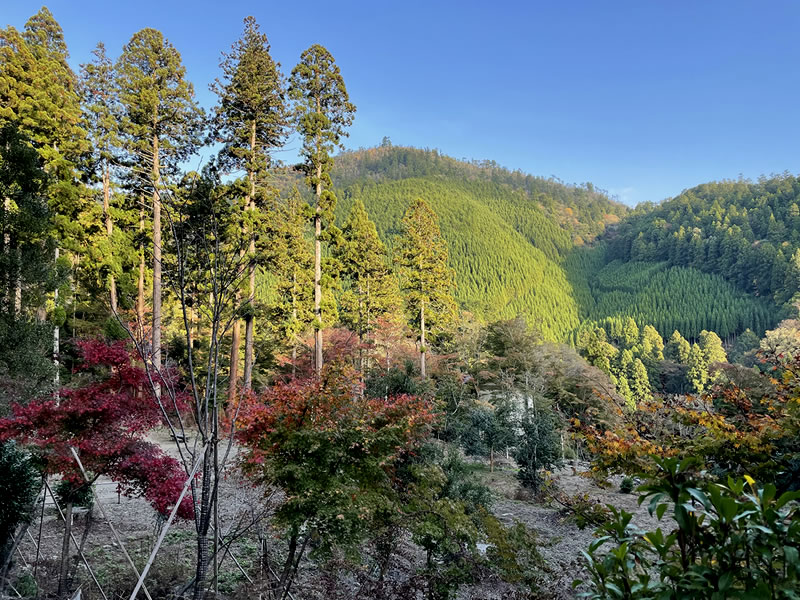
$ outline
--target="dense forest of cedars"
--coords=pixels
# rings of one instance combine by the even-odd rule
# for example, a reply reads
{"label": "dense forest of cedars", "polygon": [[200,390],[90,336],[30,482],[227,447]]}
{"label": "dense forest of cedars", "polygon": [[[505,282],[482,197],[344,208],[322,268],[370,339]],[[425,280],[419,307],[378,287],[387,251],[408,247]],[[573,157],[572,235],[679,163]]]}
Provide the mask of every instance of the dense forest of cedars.
{"label": "dense forest of cedars", "polygon": [[[581,322],[615,316],[631,316],[641,325],[653,325],[666,338],[676,329],[692,340],[703,330],[711,330],[728,340],[747,329],[762,333],[787,314],[782,307],[791,295],[791,273],[796,273],[783,251],[775,251],[774,245],[751,242],[757,254],[773,249],[776,265],[765,268],[780,281],[781,293],[766,295],[742,283],[746,269],[764,270],[749,262],[751,252],[738,252],[735,264],[727,264],[706,253],[684,261],[656,253],[638,254],[639,241],[626,252],[635,228],[667,210],[675,218],[679,198],[656,207],[641,207],[631,211],[588,185],[574,186],[509,171],[487,161],[460,162],[434,151],[392,146],[390,141],[379,147],[340,154],[333,174],[335,184],[342,190],[339,211],[343,217],[355,197],[363,200],[381,237],[391,247],[408,196],[427,197],[439,214],[457,284],[455,295],[462,307],[488,320],[523,315],[549,339],[568,340]],[[674,227],[659,220],[661,244],[671,243],[676,256],[689,256],[689,240],[679,219]],[[788,195],[786,208],[775,210],[781,215],[791,215],[796,196]],[[737,198],[732,197],[731,214],[737,214]],[[790,242],[781,242],[785,251],[792,255]],[[720,183],[720,190],[739,188]],[[774,235],[782,228],[773,225]]]}

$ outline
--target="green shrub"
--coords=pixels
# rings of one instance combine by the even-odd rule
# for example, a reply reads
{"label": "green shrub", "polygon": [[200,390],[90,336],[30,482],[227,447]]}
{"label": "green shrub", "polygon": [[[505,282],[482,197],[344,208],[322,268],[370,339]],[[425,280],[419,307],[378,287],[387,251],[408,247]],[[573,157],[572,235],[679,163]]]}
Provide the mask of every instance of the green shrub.
{"label": "green shrub", "polygon": [[535,415],[527,414],[522,418],[521,424],[522,432],[514,456],[519,466],[518,479],[523,486],[536,491],[544,481],[542,471],[552,469],[560,464],[560,437],[555,415],[552,410],[542,407],[537,409]]}
{"label": "green shrub", "polygon": [[759,598],[782,599],[798,598],[800,587],[800,507],[797,502],[800,492],[787,492],[778,497],[774,484],[768,484],[761,488],[747,475],[744,480],[728,479],[726,484],[704,481],[695,474],[697,462],[691,458],[681,461],[674,459],[657,460],[658,471],[653,480],[641,487],[640,503],[647,501],[649,512],[660,520],[669,512],[677,526],[667,533],[660,527],[650,532],[641,531],[632,525],[632,514],[611,507],[613,520],[599,529],[599,538],[591,544],[586,554],[590,576],[590,591],[582,596],[593,599],[615,598],[637,600],[685,598],[717,600],[732,598]]}
{"label": "green shrub", "polygon": [[633,491],[634,487],[634,478],[627,476],[622,479],[620,486],[620,492],[625,494],[629,494]]}
{"label": "green shrub", "polygon": [[29,455],[23,451],[12,441],[0,442],[0,481],[2,485],[2,501],[0,501],[0,567],[4,564],[12,547],[11,538],[18,525],[30,519],[34,501],[39,490],[40,476],[38,472],[31,463]]}

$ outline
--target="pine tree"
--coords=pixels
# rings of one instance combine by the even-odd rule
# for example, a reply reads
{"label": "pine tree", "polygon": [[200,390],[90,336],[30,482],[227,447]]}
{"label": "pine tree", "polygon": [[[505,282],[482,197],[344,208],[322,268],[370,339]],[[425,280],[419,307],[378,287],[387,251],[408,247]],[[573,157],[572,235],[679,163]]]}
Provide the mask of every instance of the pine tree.
{"label": "pine tree", "polygon": [[[260,229],[261,213],[256,204],[257,197],[272,193],[265,189],[267,174],[272,162],[270,153],[283,144],[286,134],[288,115],[285,99],[285,85],[277,63],[271,57],[268,39],[260,30],[254,18],[250,16],[244,19],[244,32],[229,54],[223,54],[221,65],[223,73],[222,80],[217,79],[211,88],[219,97],[214,120],[215,138],[225,144],[219,156],[222,167],[235,171],[244,170],[246,174],[246,191],[242,208],[248,213],[243,216],[243,234],[249,238],[248,285],[248,309],[245,316],[245,354],[243,380],[244,390],[250,390],[252,385],[254,338],[254,310],[257,266],[260,261],[256,253],[255,232]],[[239,320],[234,322],[232,334],[230,393],[235,392],[239,357]]]}
{"label": "pine tree", "polygon": [[446,328],[457,315],[457,307],[452,295],[454,287],[454,274],[448,265],[448,249],[440,231],[436,214],[424,200],[418,199],[411,203],[403,218],[403,236],[399,239],[395,256],[399,269],[399,274],[411,325],[419,335],[420,370],[422,378],[426,377],[427,335],[434,336]]}
{"label": "pine tree", "polygon": [[[161,217],[165,178],[177,173],[180,162],[188,158],[199,145],[203,116],[194,98],[193,85],[185,79],[185,70],[178,52],[157,30],[146,28],[136,33],[125,46],[116,66],[117,80],[123,112],[121,131],[125,148],[129,155],[140,193],[151,195],[153,211],[153,276],[152,361],[154,369],[158,371],[161,367],[162,289],[162,264]],[[142,248],[140,267],[140,291],[143,287],[144,265],[144,252]],[[137,309],[139,320],[143,317],[143,300],[141,296]],[[145,219],[141,213],[140,222]]]}
{"label": "pine tree", "polygon": [[[343,313],[342,320],[348,327],[357,332],[362,346],[367,339],[378,318],[399,304],[397,283],[390,269],[385,247],[378,236],[374,223],[370,220],[362,202],[357,199],[342,230],[342,243],[333,251],[341,264],[341,275],[349,282],[349,288],[342,296]],[[362,356],[360,367],[363,374],[365,366]]]}
{"label": "pine tree", "polygon": [[295,104],[295,117],[298,131],[303,141],[302,155],[304,159],[301,169],[305,174],[307,183],[315,195],[314,234],[315,243],[314,286],[315,334],[315,369],[318,377],[321,373],[323,363],[322,348],[322,248],[323,220],[326,225],[332,221],[336,198],[332,190],[330,174],[333,165],[332,150],[342,146],[341,138],[347,135],[346,129],[352,122],[356,107],[350,102],[344,82],[331,54],[321,45],[315,44],[301,54],[300,63],[293,69],[290,80],[289,93]]}

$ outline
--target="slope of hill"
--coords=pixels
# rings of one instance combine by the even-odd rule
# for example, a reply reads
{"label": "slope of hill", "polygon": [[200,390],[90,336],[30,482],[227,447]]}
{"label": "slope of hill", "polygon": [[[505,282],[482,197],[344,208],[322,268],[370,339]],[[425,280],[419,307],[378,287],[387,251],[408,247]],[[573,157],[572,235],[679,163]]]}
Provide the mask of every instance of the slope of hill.
{"label": "slope of hill", "polygon": [[490,163],[475,164],[460,162],[434,152],[407,148],[384,147],[365,151],[345,153],[337,158],[334,180],[341,189],[337,211],[341,218],[348,213],[355,197],[363,201],[381,236],[391,248],[393,237],[399,233],[399,223],[410,200],[420,196],[430,202],[440,218],[442,231],[448,243],[451,265],[456,272],[458,287],[455,297],[463,307],[487,319],[507,318],[522,314],[538,325],[547,339],[562,339],[579,324],[579,310],[562,264],[563,259],[577,243],[581,244],[602,232],[606,223],[618,221],[627,209],[588,187],[573,187],[508,171]]}
{"label": "slope of hill", "polygon": [[513,222],[514,226],[535,243],[538,222],[532,215],[540,215],[563,230],[564,234],[560,247],[562,251],[573,244],[566,244],[563,240],[568,240],[578,245],[588,242],[604,231],[606,225],[619,222],[630,210],[627,206],[609,199],[605,193],[594,188],[593,184],[569,185],[554,179],[539,177],[504,168],[491,161],[460,161],[442,154],[437,151],[387,145],[380,147],[342,153],[336,157],[334,180],[338,187],[344,189],[356,185],[414,178],[467,182],[474,184],[485,202],[496,198],[495,208],[500,207],[504,218]]}
{"label": "slope of hill", "polygon": [[669,265],[690,267],[720,275],[747,293],[764,297],[771,297],[779,304],[786,302],[797,292],[800,270],[800,179],[789,175],[782,175],[753,181],[727,181],[704,184],[686,191],[677,197],[661,204],[641,207],[620,225],[616,235],[610,240],[609,257],[625,261],[666,261]]}
{"label": "slope of hill", "polygon": [[631,211],[588,184],[574,186],[505,169],[490,161],[463,162],[431,150],[387,146],[343,153],[337,156],[333,179],[339,191],[338,217],[341,223],[356,197],[362,199],[383,240],[391,248],[407,205],[417,196],[428,200],[439,215],[458,286],[456,297],[462,307],[490,320],[523,315],[538,325],[547,339],[565,340],[583,320],[598,320],[611,316],[632,316],[643,325],[652,324],[666,337],[676,328],[692,339],[703,329],[712,329],[729,338],[748,328],[762,333],[782,316],[777,306],[793,294],[792,257],[800,244],[800,212],[797,208],[800,182],[786,175],[754,184],[742,182],[702,185],[660,205],[647,205]]}

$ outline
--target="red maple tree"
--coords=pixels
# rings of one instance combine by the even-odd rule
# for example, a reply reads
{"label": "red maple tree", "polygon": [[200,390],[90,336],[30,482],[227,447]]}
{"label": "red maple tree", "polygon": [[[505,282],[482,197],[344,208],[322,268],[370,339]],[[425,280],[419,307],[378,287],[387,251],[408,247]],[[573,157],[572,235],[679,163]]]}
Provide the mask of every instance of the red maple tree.
{"label": "red maple tree", "polygon": [[[146,390],[151,389],[145,371],[137,365],[123,343],[106,344],[100,341],[78,341],[78,345],[83,361],[76,371],[76,378],[86,382],[74,387],[62,388],[57,398],[40,399],[25,405],[13,404],[11,417],[0,419],[0,441],[13,439],[31,450],[43,474],[58,475],[80,487],[85,481],[70,449],[75,448],[92,481],[103,474],[118,483],[120,491],[126,496],[143,496],[160,514],[168,514],[181,493],[186,477],[184,470],[178,461],[167,455],[155,444],[146,439],[146,434],[161,422],[161,414],[157,405]],[[178,516],[187,519],[194,518],[193,500],[187,494],[178,511]]]}

